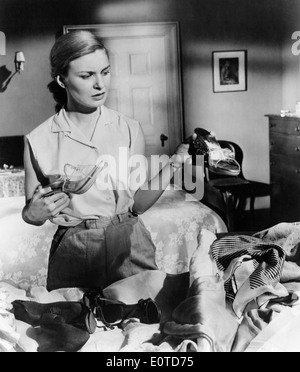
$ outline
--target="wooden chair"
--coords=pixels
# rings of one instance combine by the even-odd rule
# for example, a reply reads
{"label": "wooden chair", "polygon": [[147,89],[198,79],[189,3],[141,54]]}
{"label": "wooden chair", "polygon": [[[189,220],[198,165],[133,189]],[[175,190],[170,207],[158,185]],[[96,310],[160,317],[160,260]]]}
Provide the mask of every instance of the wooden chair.
{"label": "wooden chair", "polygon": [[205,181],[212,187],[218,190],[224,200],[225,206],[225,211],[228,229],[230,231],[234,231],[235,227],[235,219],[241,212],[245,210],[246,202],[249,197],[250,201],[250,208],[252,220],[252,224],[254,222],[255,214],[255,201],[256,197],[270,196],[270,185],[265,183],[249,180],[244,176],[242,167],[244,155],[241,147],[237,144],[231,141],[219,140],[219,142],[222,148],[230,148],[235,154],[235,158],[240,165],[241,171],[238,176],[227,176],[216,174],[210,171],[207,165],[205,167]]}

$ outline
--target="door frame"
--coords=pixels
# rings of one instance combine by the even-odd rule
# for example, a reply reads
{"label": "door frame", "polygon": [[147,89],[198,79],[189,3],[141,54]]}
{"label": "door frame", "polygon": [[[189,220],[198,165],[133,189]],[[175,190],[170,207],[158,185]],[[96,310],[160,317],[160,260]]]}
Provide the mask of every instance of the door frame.
{"label": "door frame", "polygon": [[163,37],[165,45],[166,57],[166,70],[168,117],[169,144],[170,156],[175,152],[177,146],[184,140],[183,106],[181,72],[181,62],[179,30],[179,22],[151,22],[149,23],[103,24],[79,25],[71,25],[63,26],[63,32],[66,33],[76,30],[90,30],[99,33],[102,38],[111,39],[125,37],[132,37],[136,38],[149,37]]}

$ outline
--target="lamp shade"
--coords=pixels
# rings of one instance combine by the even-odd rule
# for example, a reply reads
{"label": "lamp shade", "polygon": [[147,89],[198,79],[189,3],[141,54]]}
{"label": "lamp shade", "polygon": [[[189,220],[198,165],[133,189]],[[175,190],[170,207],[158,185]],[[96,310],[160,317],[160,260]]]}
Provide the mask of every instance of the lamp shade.
{"label": "lamp shade", "polygon": [[20,51],[19,51],[15,53],[15,62],[24,62],[26,61],[24,55],[24,53]]}
{"label": "lamp shade", "polygon": [[0,55],[6,55],[6,38],[4,33],[0,31]]}

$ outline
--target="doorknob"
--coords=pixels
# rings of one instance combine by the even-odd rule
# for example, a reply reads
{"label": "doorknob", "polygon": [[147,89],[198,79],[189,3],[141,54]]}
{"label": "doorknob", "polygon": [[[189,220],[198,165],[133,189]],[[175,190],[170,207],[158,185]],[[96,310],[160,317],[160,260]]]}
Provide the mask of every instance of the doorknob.
{"label": "doorknob", "polygon": [[165,141],[169,140],[168,139],[168,137],[166,135],[162,134],[161,134],[160,138],[162,146],[163,148],[165,145]]}

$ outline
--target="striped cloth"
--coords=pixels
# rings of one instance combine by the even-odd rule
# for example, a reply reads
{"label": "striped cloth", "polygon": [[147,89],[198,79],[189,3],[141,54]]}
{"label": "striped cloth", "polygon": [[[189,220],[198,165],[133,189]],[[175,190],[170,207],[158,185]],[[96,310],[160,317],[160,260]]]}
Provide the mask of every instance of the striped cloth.
{"label": "striped cloth", "polygon": [[247,306],[251,302],[255,300],[259,307],[269,299],[289,295],[284,286],[279,283],[282,270],[286,255],[283,249],[279,245],[251,236],[237,235],[235,236],[229,236],[215,240],[211,247],[211,252],[219,270],[224,271],[225,289],[227,298],[232,300],[233,310],[238,317],[241,317]]}

